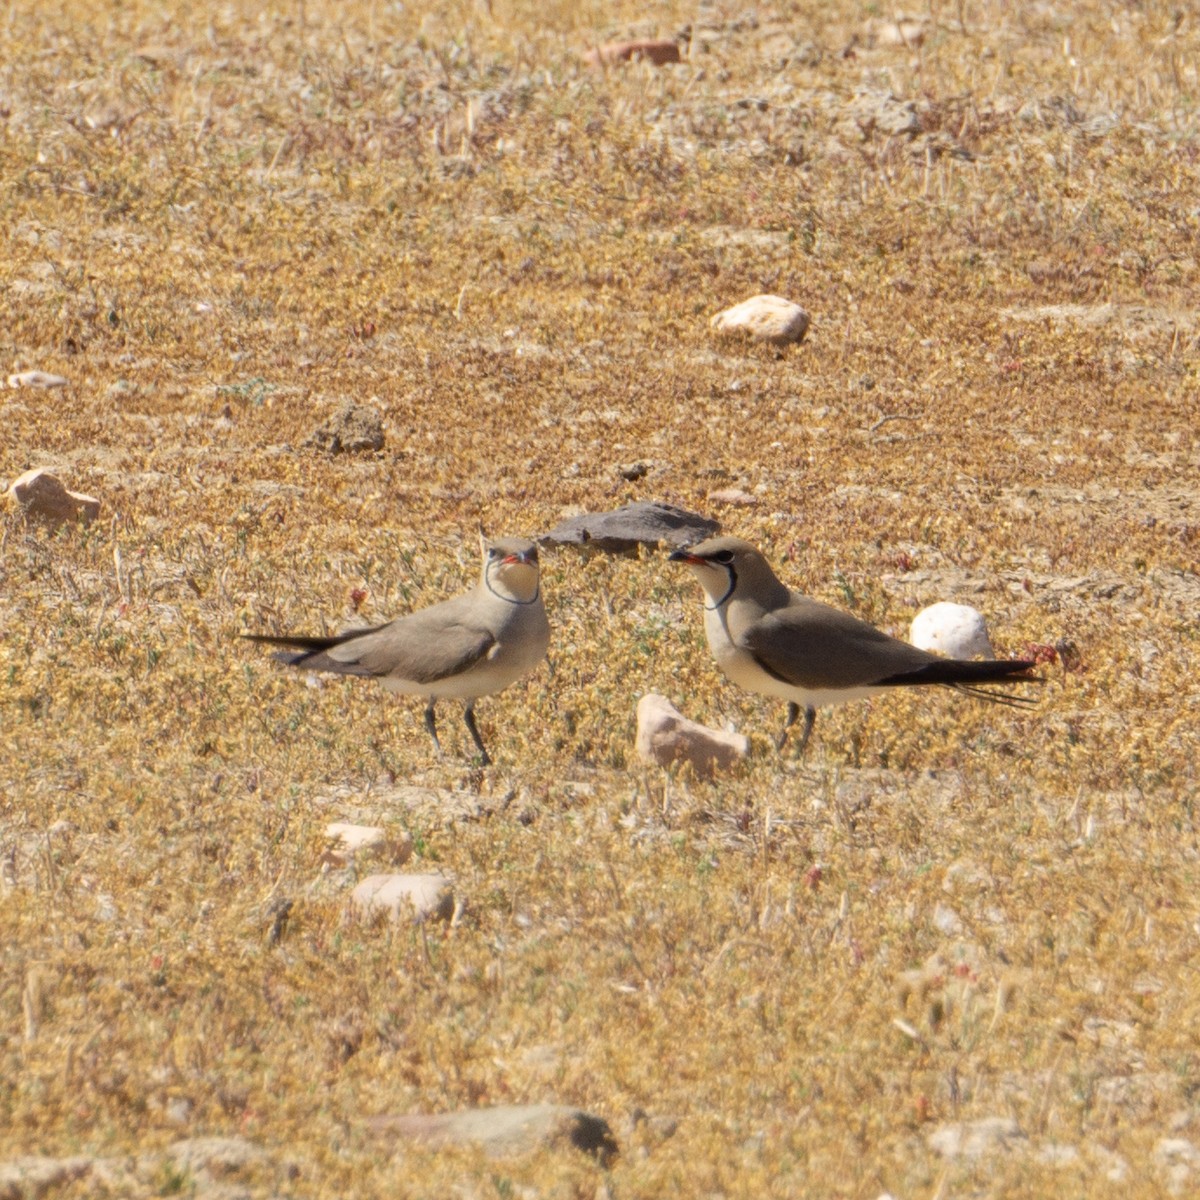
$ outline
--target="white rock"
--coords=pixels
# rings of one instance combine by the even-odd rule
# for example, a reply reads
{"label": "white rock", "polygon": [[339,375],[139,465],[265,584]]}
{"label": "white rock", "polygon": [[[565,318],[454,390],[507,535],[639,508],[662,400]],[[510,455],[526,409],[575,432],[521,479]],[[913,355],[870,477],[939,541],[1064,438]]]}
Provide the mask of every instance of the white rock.
{"label": "white rock", "polygon": [[748,335],[754,339],[780,345],[803,340],[809,328],[810,320],[808,313],[800,306],[784,298],[769,294],[759,294],[715,315],[709,324],[719,333]]}
{"label": "white rock", "polygon": [[984,618],[978,610],[970,606],[946,602],[939,602],[920,611],[913,619],[910,631],[910,642],[918,648],[955,658],[994,657]]}
{"label": "white rock", "polygon": [[55,525],[74,520],[81,520],[88,524],[99,515],[100,501],[95,497],[69,492],[57,477],[45,469],[36,468],[26,472],[13,482],[8,489],[8,502],[28,517],[38,518]]}
{"label": "white rock", "polygon": [[420,921],[428,919],[449,919],[454,912],[454,898],[449,877],[441,874],[375,874],[361,881],[351,893],[351,904],[367,916],[379,911],[387,911],[394,921],[408,917]]}
{"label": "white rock", "polygon": [[67,386],[69,382],[68,378],[38,370],[29,370],[22,372],[11,374],[7,377],[7,383],[10,388],[34,387],[41,388],[59,388]]}
{"label": "white rock", "polygon": [[715,730],[685,718],[666,697],[651,693],[640,699],[637,709],[638,726],[636,749],[642,760],[661,766],[682,762],[689,763],[697,775],[709,777],[718,769],[727,769],[746,756],[750,747],[749,739],[744,735]]}
{"label": "white rock", "polygon": [[321,861],[332,866],[345,866],[359,857],[377,856],[390,858],[393,865],[399,866],[408,861],[413,851],[413,838],[407,831],[396,837],[390,837],[383,827],[333,822],[326,826],[325,835],[331,844]]}

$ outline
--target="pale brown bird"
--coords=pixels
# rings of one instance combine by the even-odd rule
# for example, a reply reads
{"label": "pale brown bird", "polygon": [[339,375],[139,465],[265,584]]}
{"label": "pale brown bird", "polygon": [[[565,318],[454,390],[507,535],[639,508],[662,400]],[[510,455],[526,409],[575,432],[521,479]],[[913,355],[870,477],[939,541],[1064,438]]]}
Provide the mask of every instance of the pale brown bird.
{"label": "pale brown bird", "polygon": [[786,722],[777,743],[781,749],[801,710],[805,714],[800,751],[808,744],[817,708],[869,696],[900,686],[942,685],[993,702],[1017,706],[1033,702],[1028,698],[988,689],[984,685],[1000,681],[1041,682],[1040,678],[1024,674],[1036,664],[1027,660],[965,660],[940,657],[893,637],[850,614],[789,590],[776,576],[763,555],[748,541],[723,535],[670,554],[670,559],[690,566],[705,592],[705,629],[709,645],[720,668],[734,682],[752,692],[788,701]]}
{"label": "pale brown bird", "polygon": [[475,723],[474,710],[477,699],[497,692],[534,670],[547,655],[551,631],[541,597],[538,551],[534,542],[519,538],[499,538],[485,545],[480,581],[471,591],[373,628],[357,629],[330,637],[249,634],[247,640],[297,648],[298,652],[275,655],[285,665],[307,670],[378,679],[388,691],[427,698],[424,725],[441,756],[434,710],[439,699],[465,699],[464,720],[485,766],[492,762]]}

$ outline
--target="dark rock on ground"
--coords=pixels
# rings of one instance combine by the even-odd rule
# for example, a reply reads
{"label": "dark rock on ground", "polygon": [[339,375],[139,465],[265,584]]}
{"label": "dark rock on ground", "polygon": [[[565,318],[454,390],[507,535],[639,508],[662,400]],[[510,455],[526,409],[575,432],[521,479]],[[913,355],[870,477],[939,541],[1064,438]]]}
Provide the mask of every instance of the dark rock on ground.
{"label": "dark rock on ground", "polygon": [[543,545],[573,545],[611,553],[629,551],[639,545],[655,546],[663,542],[675,548],[693,544],[715,534],[720,527],[717,521],[664,503],[639,501],[609,513],[585,514],[569,518],[537,539]]}

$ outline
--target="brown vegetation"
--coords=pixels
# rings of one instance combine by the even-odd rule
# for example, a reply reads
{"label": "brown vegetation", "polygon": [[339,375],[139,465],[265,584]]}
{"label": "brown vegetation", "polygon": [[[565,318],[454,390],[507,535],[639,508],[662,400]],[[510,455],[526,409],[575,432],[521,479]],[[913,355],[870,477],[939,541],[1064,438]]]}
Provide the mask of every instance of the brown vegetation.
{"label": "brown vegetation", "polygon": [[[336,3],[205,5],[21,0],[0,23],[0,206],[3,375],[39,369],[69,378],[68,389],[0,392],[0,476],[43,466],[104,505],[95,524],[55,531],[0,517],[0,1156],[143,1153],[191,1134],[240,1134],[271,1151],[254,1194],[657,1196],[1157,1195],[1197,1130],[1197,554],[1197,37],[1194,19],[1162,4],[939,5],[889,38],[873,5],[572,5]],[[653,497],[698,510],[723,487],[761,499],[714,515],[764,546],[789,582],[899,633],[922,604],[962,598],[987,612],[997,652],[1059,646],[1038,710],[1015,714],[935,692],[824,713],[805,761],[771,750],[782,711],[726,685],[706,655],[695,584],[663,560],[543,555],[554,668],[479,705],[495,768],[471,767],[464,730],[447,721],[445,762],[432,759],[418,705],[348,680],[311,688],[238,639],[243,630],[327,630],[440,599],[476,578],[476,531],[536,533],[570,511]],[[530,1101],[576,1105],[609,1120],[622,1151],[609,1170],[570,1150],[492,1164],[460,1149],[390,1152],[367,1134],[368,1117]],[[412,833],[417,863],[455,876],[462,919],[438,930],[346,922],[348,879],[321,866],[326,822],[359,819]],[[734,722],[755,740],[749,764],[714,783],[643,769],[633,756],[634,704],[653,689],[708,723]],[[759,291],[795,299],[813,316],[806,343],[786,351],[714,340],[710,315]],[[347,398],[379,408],[387,438],[381,451],[331,455],[306,441]],[[680,39],[683,62],[585,68],[588,47],[645,36]],[[945,1125],[1003,1117],[1020,1131],[978,1158],[945,1158]],[[393,783],[446,790],[447,802],[399,802]],[[145,1183],[147,1195],[190,1186],[174,1175]]]}

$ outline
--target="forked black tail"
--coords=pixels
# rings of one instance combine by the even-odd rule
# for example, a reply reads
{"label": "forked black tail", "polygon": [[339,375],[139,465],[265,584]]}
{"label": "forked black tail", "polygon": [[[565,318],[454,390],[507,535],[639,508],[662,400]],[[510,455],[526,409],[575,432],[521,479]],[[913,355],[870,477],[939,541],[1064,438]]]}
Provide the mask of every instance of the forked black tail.
{"label": "forked black tail", "polygon": [[324,656],[324,652],[332,647],[374,631],[366,628],[326,637],[287,635],[241,634],[242,639],[259,643],[294,648],[297,653],[278,653],[273,656],[282,665],[353,675],[370,676],[371,672],[352,663],[341,663]]}
{"label": "forked black tail", "polygon": [[1015,707],[1027,706],[1037,702],[1034,698],[991,689],[983,685],[999,682],[1041,684],[1045,681],[1041,676],[1027,674],[1037,664],[1031,660],[980,660],[940,659],[928,663],[912,671],[901,673],[879,681],[879,686],[943,685],[984,700]]}

